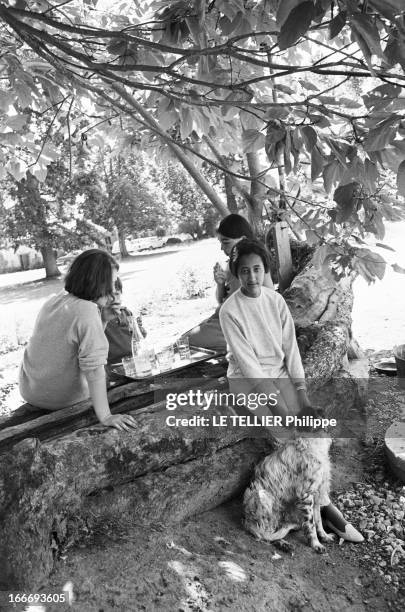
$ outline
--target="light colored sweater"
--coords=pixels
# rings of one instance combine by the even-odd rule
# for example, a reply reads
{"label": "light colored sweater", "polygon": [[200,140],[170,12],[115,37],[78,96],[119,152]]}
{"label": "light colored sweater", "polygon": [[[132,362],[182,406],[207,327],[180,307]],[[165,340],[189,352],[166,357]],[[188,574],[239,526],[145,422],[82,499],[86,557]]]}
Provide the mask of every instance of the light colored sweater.
{"label": "light colored sweater", "polygon": [[20,393],[27,402],[41,408],[58,409],[71,406],[89,397],[88,380],[97,380],[105,377],[104,366],[107,360],[108,347],[99,310],[96,303],[78,298],[63,291],[47,301],[39,312],[31,338],[25,350],[20,370]]}
{"label": "light colored sweater", "polygon": [[302,381],[305,377],[296,339],[293,319],[286,303],[282,296],[273,290],[262,286],[260,297],[254,298],[245,296],[240,289],[235,292],[225,301],[220,310],[219,315],[221,325],[228,347],[228,378],[261,379],[286,377],[286,372],[294,382]]}

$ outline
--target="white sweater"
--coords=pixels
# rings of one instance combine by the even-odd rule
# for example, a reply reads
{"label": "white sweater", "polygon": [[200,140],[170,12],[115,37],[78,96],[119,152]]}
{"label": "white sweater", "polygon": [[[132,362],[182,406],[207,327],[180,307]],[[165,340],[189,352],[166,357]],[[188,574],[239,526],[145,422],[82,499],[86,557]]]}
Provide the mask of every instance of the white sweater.
{"label": "white sweater", "polygon": [[304,380],[305,376],[296,339],[294,323],[286,302],[280,294],[266,287],[262,287],[260,297],[254,298],[245,296],[240,289],[231,295],[222,306],[219,313],[220,322],[229,350],[228,357],[229,361],[228,378],[280,378],[288,374],[295,383]]}

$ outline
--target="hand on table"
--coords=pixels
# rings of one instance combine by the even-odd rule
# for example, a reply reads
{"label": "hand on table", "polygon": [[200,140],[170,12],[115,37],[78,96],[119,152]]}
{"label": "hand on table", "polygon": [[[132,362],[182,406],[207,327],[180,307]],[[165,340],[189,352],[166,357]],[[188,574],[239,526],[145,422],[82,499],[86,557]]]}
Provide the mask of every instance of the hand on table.
{"label": "hand on table", "polygon": [[131,415],[125,414],[117,414],[115,415],[111,415],[102,420],[102,424],[106,426],[113,427],[121,431],[130,431],[132,427],[134,429],[138,428],[135,419]]}

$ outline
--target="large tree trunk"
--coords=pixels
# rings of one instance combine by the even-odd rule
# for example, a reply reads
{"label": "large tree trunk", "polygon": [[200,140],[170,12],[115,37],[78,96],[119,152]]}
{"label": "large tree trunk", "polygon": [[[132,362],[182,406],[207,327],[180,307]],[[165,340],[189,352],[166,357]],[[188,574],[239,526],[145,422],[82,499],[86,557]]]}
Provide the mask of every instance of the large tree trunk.
{"label": "large tree trunk", "polygon": [[[248,428],[230,427],[169,427],[166,422],[169,413],[163,407],[160,412],[141,415],[134,413],[139,427],[124,436],[100,427],[80,430],[60,439],[43,443],[33,438],[24,440],[2,456],[0,466],[0,556],[2,563],[0,586],[3,590],[37,588],[51,571],[53,564],[52,538],[56,545],[75,537],[75,524],[79,520],[93,529],[110,518],[120,516],[129,524],[157,522],[167,523],[185,519],[201,511],[210,509],[235,496],[247,485],[254,465],[273,448],[268,438],[254,438]],[[190,408],[175,412],[177,417],[189,417],[194,412]]]}
{"label": "large tree trunk", "polygon": [[264,199],[266,194],[266,187],[264,181],[264,177],[258,178],[262,170],[260,159],[258,152],[252,152],[246,154],[247,161],[251,178],[252,176],[250,193],[251,199],[248,207],[249,219],[255,233],[259,237],[263,237],[264,232],[263,227],[262,216]]}
{"label": "large tree trunk", "polygon": [[44,265],[46,272],[46,278],[52,278],[62,275],[57,266],[56,259],[56,255],[54,250],[52,246],[45,246],[40,248],[41,254],[43,259]]}
{"label": "large tree trunk", "polygon": [[122,258],[129,257],[129,253],[126,247],[125,237],[126,239],[125,232],[122,229],[118,230],[118,235],[119,247]]}
{"label": "large tree trunk", "polygon": [[225,194],[226,192],[227,204],[228,208],[231,213],[238,213],[238,208],[236,198],[234,191],[234,186],[230,178],[229,174],[225,173],[224,172]]}
{"label": "large tree trunk", "polygon": [[[236,189],[240,196],[244,198],[247,206],[251,205],[251,197],[248,191],[236,177],[231,174],[224,172],[225,176],[225,187],[228,207],[231,212],[238,213],[234,191]],[[226,162],[209,136],[205,135],[204,139],[214,154],[219,163],[225,167],[227,166]],[[232,193],[233,199],[231,196]]]}

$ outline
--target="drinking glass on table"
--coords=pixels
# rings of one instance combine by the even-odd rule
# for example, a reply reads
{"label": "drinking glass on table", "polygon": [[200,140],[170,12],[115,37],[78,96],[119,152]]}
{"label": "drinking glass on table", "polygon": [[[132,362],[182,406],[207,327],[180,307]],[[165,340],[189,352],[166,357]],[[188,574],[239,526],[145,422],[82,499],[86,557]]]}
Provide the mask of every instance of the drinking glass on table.
{"label": "drinking glass on table", "polygon": [[180,360],[189,360],[191,359],[191,355],[188,336],[185,336],[176,341],[176,344]]}
{"label": "drinking glass on table", "polygon": [[136,369],[133,357],[132,356],[130,357],[124,357],[122,360],[122,365],[126,376],[134,377],[136,374]]}
{"label": "drinking glass on table", "polygon": [[174,361],[174,349],[172,345],[161,348],[161,349],[156,351],[156,357],[158,365],[160,371],[165,371],[171,369]]}

